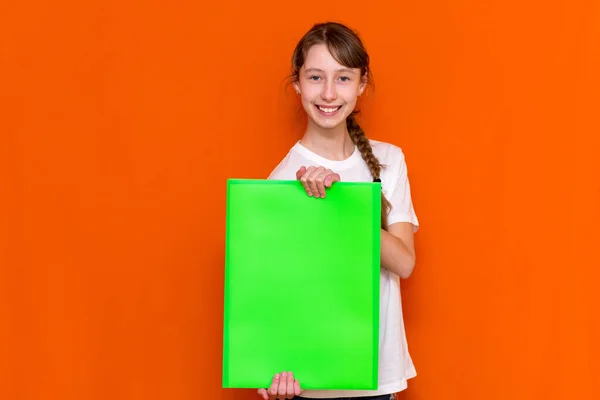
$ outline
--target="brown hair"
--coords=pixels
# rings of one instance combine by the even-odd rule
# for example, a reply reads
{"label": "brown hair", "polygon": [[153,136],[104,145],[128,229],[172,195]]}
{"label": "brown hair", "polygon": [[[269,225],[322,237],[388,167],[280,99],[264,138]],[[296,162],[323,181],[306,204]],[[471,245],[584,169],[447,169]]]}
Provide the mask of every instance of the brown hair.
{"label": "brown hair", "polygon": [[[344,25],[336,22],[327,22],[314,25],[299,41],[292,56],[292,80],[297,83],[299,76],[299,72],[304,63],[307,53],[312,46],[318,44],[325,44],[330,52],[337,62],[349,68],[360,68],[362,77],[366,78],[367,82],[371,82],[370,58],[358,34]],[[382,166],[373,153],[369,140],[356,120],[355,116],[360,111],[354,110],[347,118],[346,123],[349,134],[369,168],[374,181],[379,180]],[[383,228],[387,229],[387,218],[391,205],[382,192],[381,201],[381,224]]]}

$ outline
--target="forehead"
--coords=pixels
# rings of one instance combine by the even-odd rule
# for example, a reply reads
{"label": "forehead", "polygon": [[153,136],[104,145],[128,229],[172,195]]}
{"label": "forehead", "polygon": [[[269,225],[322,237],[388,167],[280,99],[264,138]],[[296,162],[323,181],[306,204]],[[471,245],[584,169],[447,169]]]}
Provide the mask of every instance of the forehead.
{"label": "forehead", "polygon": [[318,44],[311,47],[307,53],[304,64],[303,69],[316,68],[321,69],[325,71],[334,70],[338,70],[346,67],[337,62],[330,52],[325,44]]}

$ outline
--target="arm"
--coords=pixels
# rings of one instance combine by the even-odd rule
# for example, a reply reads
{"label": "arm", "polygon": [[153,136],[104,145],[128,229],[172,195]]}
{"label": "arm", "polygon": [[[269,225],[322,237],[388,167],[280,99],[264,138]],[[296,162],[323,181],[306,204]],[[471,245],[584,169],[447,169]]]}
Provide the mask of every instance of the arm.
{"label": "arm", "polygon": [[402,279],[407,279],[411,274],[414,268],[416,259],[414,245],[414,233],[412,223],[399,222],[393,224],[388,227],[388,231],[381,229],[381,265],[385,268],[395,273]]}
{"label": "arm", "polygon": [[400,278],[405,279],[412,274],[415,264],[416,258],[414,244],[414,234],[418,228],[419,223],[414,211],[412,203],[410,186],[405,159],[401,150],[397,148],[397,154],[393,158],[395,165],[391,168],[389,177],[395,185],[394,189],[390,191],[390,198],[391,209],[388,215],[389,225],[387,231],[381,230],[381,266],[397,274]]}

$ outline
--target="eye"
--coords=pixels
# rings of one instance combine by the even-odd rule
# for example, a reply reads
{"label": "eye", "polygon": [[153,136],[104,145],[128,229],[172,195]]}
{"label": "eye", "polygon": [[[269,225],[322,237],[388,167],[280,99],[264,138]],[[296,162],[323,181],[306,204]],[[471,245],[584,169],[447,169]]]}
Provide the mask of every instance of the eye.
{"label": "eye", "polygon": [[320,77],[316,75],[312,75],[314,76],[310,76],[309,79],[310,80],[312,80],[316,81],[320,79]]}
{"label": "eye", "polygon": [[340,76],[340,80],[343,82],[351,81],[350,80],[350,78],[346,76],[342,76],[341,78]]}

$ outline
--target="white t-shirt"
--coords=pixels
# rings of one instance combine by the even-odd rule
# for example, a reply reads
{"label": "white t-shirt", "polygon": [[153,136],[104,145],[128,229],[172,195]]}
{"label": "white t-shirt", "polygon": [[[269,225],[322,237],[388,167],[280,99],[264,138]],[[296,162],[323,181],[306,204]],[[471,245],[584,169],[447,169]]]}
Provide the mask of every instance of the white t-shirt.
{"label": "white t-shirt", "polygon": [[[380,310],[378,391],[305,390],[300,396],[310,398],[325,398],[371,396],[395,393],[404,390],[407,386],[407,380],[416,376],[416,371],[408,351],[403,320],[399,278],[396,274],[382,267],[380,277]],[[374,154],[383,166],[380,178],[383,192],[392,205],[388,220],[388,225],[398,222],[408,222],[414,225],[414,232],[418,230],[419,223],[412,205],[410,187],[404,155],[400,148],[384,142],[370,140]],[[297,142],[271,174],[268,179],[283,180],[295,180],[297,171],[302,167],[322,166],[340,174],[341,181],[372,182],[373,178],[357,147],[349,158],[341,161],[333,161],[320,156]]]}

